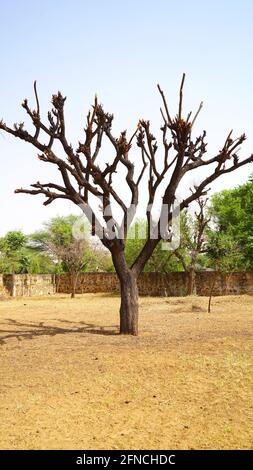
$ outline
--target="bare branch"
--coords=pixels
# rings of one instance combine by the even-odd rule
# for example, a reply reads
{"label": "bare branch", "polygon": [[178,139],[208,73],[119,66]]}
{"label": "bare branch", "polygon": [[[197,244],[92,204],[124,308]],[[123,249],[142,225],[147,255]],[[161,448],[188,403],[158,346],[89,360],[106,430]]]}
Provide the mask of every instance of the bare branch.
{"label": "bare branch", "polygon": [[[191,123],[191,124],[192,129],[194,125],[200,112],[203,107],[203,103],[202,100],[197,111]],[[187,120],[189,120],[190,116],[189,114]]]}
{"label": "bare branch", "polygon": [[[253,161],[253,156],[240,160],[238,153],[241,145],[246,139],[244,134],[234,140],[231,131],[228,135],[222,148],[215,156],[206,158],[207,147],[205,131],[194,139],[192,135],[192,129],[203,106],[202,101],[194,117],[190,111],[185,120],[183,116],[183,94],[185,77],[183,73],[179,93],[178,113],[172,119],[164,93],[158,84],[158,90],[162,100],[162,155],[159,156],[158,141],[151,131],[150,121],[146,120],[139,121],[137,128],[128,140],[126,131],[121,132],[119,137],[114,137],[112,129],[113,115],[105,112],[95,96],[93,105],[86,118],[84,142],[80,142],[76,152],[67,137],[64,110],[66,98],[59,92],[52,97],[52,109],[48,114],[48,121],[47,125],[42,122],[36,80],[34,84],[36,109],[32,111],[26,99],[22,105],[35,127],[35,133],[31,134],[26,130],[23,122],[10,127],[0,120],[0,128],[11,135],[31,144],[40,152],[39,159],[44,162],[53,164],[59,169],[62,179],[62,184],[50,182],[46,184],[37,182],[28,189],[19,188],[17,192],[32,194],[42,194],[47,198],[45,205],[59,198],[68,199],[90,209],[89,194],[102,199],[103,210],[107,205],[109,209],[107,216],[102,214],[107,230],[111,221],[115,234],[120,231],[124,236],[124,240],[109,240],[105,234],[102,242],[113,252],[114,261],[118,259],[120,253],[124,248],[124,242],[129,224],[128,211],[124,196],[114,188],[114,176],[120,173],[122,166],[126,169],[124,178],[128,186],[132,205],[136,207],[139,201],[139,188],[145,174],[149,195],[149,204],[154,204],[159,186],[167,178],[162,200],[163,204],[168,204],[170,211],[175,199],[176,191],[186,173],[201,167],[209,167],[209,173],[182,203],[181,209],[206,194],[207,188],[215,179]],[[159,242],[160,233],[157,240],[148,239],[132,267],[134,274],[139,274]],[[102,145],[106,138],[111,146],[113,154],[102,166],[98,163]],[[112,216],[112,201],[115,201],[124,213],[123,232]],[[135,172],[135,163],[129,156],[135,140],[140,152],[141,166],[137,176]],[[58,141],[64,151],[64,158],[59,158],[54,145]],[[203,208],[200,207],[199,223],[202,223]],[[92,211],[93,219],[98,223],[99,216]],[[131,211],[130,222],[133,218],[136,211]],[[146,217],[150,225],[150,215],[147,211]],[[39,138],[42,130],[45,141]],[[200,243],[201,238],[195,242]]]}
{"label": "bare branch", "polygon": [[170,126],[172,123],[172,122],[169,112],[167,103],[164,93],[161,88],[159,84],[157,84],[157,86],[162,98],[164,106],[166,112],[167,120],[167,122],[165,118],[164,119]]}
{"label": "bare branch", "polygon": [[182,79],[180,89],[179,107],[178,115],[178,119],[181,120],[182,111],[183,95],[183,90],[185,78],[185,74],[184,72]]}

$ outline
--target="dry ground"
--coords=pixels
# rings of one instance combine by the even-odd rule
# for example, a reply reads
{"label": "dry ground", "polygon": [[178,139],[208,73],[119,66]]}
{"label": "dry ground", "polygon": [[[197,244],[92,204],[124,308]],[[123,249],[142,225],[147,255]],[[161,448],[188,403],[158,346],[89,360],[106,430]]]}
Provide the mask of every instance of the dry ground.
{"label": "dry ground", "polygon": [[206,314],[207,298],[141,298],[140,325],[141,332],[139,337],[120,337],[117,333],[119,298],[106,295],[92,295],[88,294],[72,300],[64,296],[36,299],[32,298],[0,302],[0,415],[0,448],[22,449],[70,448],[97,449],[210,449],[253,448],[253,296],[214,297],[212,314]]}

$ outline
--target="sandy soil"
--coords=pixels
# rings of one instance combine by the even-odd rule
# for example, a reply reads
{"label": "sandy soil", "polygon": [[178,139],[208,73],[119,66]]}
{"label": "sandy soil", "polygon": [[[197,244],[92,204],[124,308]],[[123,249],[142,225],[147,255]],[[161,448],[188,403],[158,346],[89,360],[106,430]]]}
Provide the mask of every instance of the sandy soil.
{"label": "sandy soil", "polygon": [[253,296],[214,297],[212,314],[206,314],[207,298],[141,298],[140,325],[141,332],[139,337],[119,337],[117,328],[119,299],[111,296],[87,294],[72,300],[65,296],[24,299],[0,302],[0,448],[19,449],[170,449],[253,449]]}

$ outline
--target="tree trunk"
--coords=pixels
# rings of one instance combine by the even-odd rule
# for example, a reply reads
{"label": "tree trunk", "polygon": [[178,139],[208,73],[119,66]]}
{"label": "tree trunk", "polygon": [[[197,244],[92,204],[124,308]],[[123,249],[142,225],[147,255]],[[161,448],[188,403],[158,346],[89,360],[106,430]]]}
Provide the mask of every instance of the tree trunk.
{"label": "tree trunk", "polygon": [[79,273],[73,272],[70,273],[71,281],[71,298],[75,298],[76,289],[78,274]]}
{"label": "tree trunk", "polygon": [[190,268],[187,274],[188,281],[187,290],[187,295],[192,295],[196,293],[196,287],[195,283],[196,279],[196,273],[194,268]]}
{"label": "tree trunk", "polygon": [[113,263],[119,280],[121,297],[120,314],[120,334],[134,335],[138,336],[138,290],[137,283],[138,275],[137,271],[132,268],[129,268],[126,261],[124,250],[124,244],[121,240],[117,240],[114,244],[111,250]]}
{"label": "tree trunk", "polygon": [[54,274],[54,278],[55,282],[54,280],[55,286],[55,293],[58,293],[59,291],[60,284],[61,280],[60,274]]}
{"label": "tree trunk", "polygon": [[16,277],[14,272],[13,271],[12,278],[11,294],[11,297],[16,297]]}
{"label": "tree trunk", "polygon": [[208,305],[208,313],[212,312],[211,311],[211,304],[212,296],[214,288],[216,281],[216,271],[214,274],[213,282],[212,280],[210,291]]}
{"label": "tree trunk", "polygon": [[120,334],[138,335],[138,296],[137,277],[132,272],[128,272],[124,278],[120,280],[121,294],[120,317]]}

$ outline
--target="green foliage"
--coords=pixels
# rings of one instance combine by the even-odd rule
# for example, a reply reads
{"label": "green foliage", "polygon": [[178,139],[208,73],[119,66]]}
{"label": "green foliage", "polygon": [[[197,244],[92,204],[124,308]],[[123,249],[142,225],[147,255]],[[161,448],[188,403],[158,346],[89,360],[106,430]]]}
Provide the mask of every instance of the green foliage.
{"label": "green foliage", "polygon": [[231,190],[225,190],[214,195],[212,199],[212,205],[211,210],[218,232],[222,232],[235,241],[240,247],[242,255],[244,258],[244,265],[249,269],[253,269],[253,182],[252,177],[247,183]]}
{"label": "green foliage", "polygon": [[[72,231],[74,223],[78,221],[79,217],[74,215],[68,215],[70,216],[60,217],[60,216],[53,218],[49,221],[44,224],[44,230],[38,231],[31,235],[32,246],[40,251],[47,250],[48,248],[48,244],[51,243],[58,247],[67,246],[71,243],[73,243],[74,239]],[[84,226],[84,237],[88,232],[88,226]]]}
{"label": "green foliage", "polygon": [[209,260],[209,266],[218,271],[224,273],[228,273],[239,270],[244,270],[246,267],[244,261],[244,257],[240,246],[237,241],[228,234],[223,232],[216,232],[210,231],[208,235],[207,251],[207,255]]}
{"label": "green foliage", "polygon": [[182,211],[180,215],[180,244],[173,254],[173,258],[176,258],[180,264],[180,270],[189,271],[191,268],[195,271],[206,267],[207,262],[205,254],[203,254],[208,226],[209,218],[206,210],[205,209],[206,201],[203,201],[203,207],[200,213],[199,206],[196,212],[192,214],[187,210]]}
{"label": "green foliage", "polygon": [[25,235],[20,231],[11,231],[6,234],[6,235],[3,240],[3,247],[6,253],[11,253],[16,252],[20,250],[25,246],[26,240],[27,239]]}
{"label": "green foliage", "polygon": [[[206,243],[207,253],[198,253],[195,265],[196,269],[211,267],[225,272],[246,269],[253,269],[253,177],[247,183],[234,189],[221,191],[212,197],[211,204],[209,211],[212,218],[212,230],[206,230],[204,236]],[[56,217],[44,224],[44,228],[28,237],[20,231],[10,231],[0,241],[0,272],[13,273],[61,273],[69,269],[60,254],[67,253],[68,248],[74,250],[75,242],[72,231],[73,224],[78,220],[78,216],[71,215],[66,217]],[[176,253],[162,249],[162,241],[158,244],[144,270],[160,272],[181,271],[189,266],[192,261],[192,255],[196,249],[197,218],[186,211],[182,211],[180,221],[181,227],[181,241]],[[85,248],[82,254],[82,271],[114,271],[110,255],[101,245],[99,241],[93,245],[88,237],[89,230],[88,223],[82,227],[86,239]],[[146,221],[138,221],[131,230],[126,243],[126,259],[129,266],[133,263],[143,247],[147,237]],[[142,234],[142,238],[138,236],[138,230]]]}
{"label": "green foliage", "polygon": [[114,268],[110,254],[107,249],[106,251],[99,240],[99,242],[95,245],[88,245],[86,252],[86,255],[87,263],[83,271],[90,272],[95,272],[93,271],[102,272],[113,272]]}
{"label": "green foliage", "polygon": [[50,258],[54,268],[54,272],[58,274],[74,269],[85,271],[108,271],[112,270],[112,264],[110,255],[105,249],[101,248],[100,244],[95,246],[91,244],[89,237],[89,224],[84,221],[79,227],[83,235],[84,239],[82,243],[74,238],[73,233],[73,225],[80,220],[78,215],[70,215],[65,217],[56,217],[44,224],[44,229],[31,235],[31,246],[33,250],[40,254],[45,253]]}
{"label": "green foliage", "polygon": [[[99,241],[96,245],[90,243],[88,237],[83,245],[83,249],[80,255],[81,244],[77,243],[72,233],[73,224],[78,220],[78,216],[72,215],[65,217],[56,217],[45,223],[43,229],[34,233],[29,236],[25,236],[21,231],[16,231],[8,232],[5,237],[0,239],[0,272],[5,273],[14,273],[19,274],[23,273],[38,274],[55,273],[59,274],[70,270],[70,261],[69,252],[71,252],[75,258],[75,262],[82,266],[82,271],[113,271],[113,267],[110,255],[101,245]],[[89,233],[88,224],[84,223],[81,229],[85,235]]]}
{"label": "green foliage", "polygon": [[20,231],[10,231],[1,239],[0,244],[0,271],[7,273],[22,273],[27,272],[27,269],[29,262],[25,253],[25,246],[27,239],[25,235]]}
{"label": "green foliage", "polygon": [[[161,241],[155,249],[151,257],[144,268],[144,272],[173,272],[182,270],[181,266],[177,259],[173,256],[173,252],[169,250],[164,250]],[[133,226],[130,230],[127,240],[126,245],[125,253],[127,262],[129,266],[133,263],[143,247],[147,238],[146,236],[147,232],[146,222],[143,220],[138,220]]]}
{"label": "green foliage", "polygon": [[45,253],[40,253],[35,251],[29,247],[27,247],[26,250],[26,255],[29,261],[29,263],[27,267],[27,272],[30,274],[51,274],[55,273],[55,265],[50,257]]}
{"label": "green foliage", "polygon": [[[65,217],[56,217],[45,223],[43,230],[33,233],[30,237],[30,249],[41,256],[43,255],[50,259],[53,266],[53,272],[59,274],[59,273],[77,269],[78,272],[85,263],[85,251],[84,242],[76,240],[75,239],[72,231],[74,223],[80,218],[74,215],[70,215]],[[88,227],[86,227],[86,231],[88,231]]]}
{"label": "green foliage", "polygon": [[188,268],[191,262],[191,253],[195,248],[195,236],[196,222],[192,215],[186,210],[185,210],[180,213],[180,245],[173,255],[173,257],[178,258],[181,268],[180,270],[185,270],[185,268]]}

